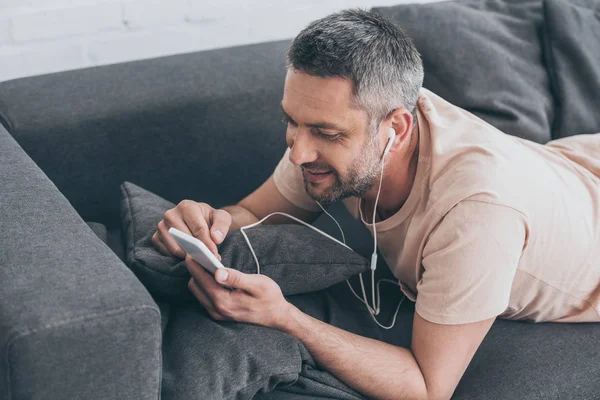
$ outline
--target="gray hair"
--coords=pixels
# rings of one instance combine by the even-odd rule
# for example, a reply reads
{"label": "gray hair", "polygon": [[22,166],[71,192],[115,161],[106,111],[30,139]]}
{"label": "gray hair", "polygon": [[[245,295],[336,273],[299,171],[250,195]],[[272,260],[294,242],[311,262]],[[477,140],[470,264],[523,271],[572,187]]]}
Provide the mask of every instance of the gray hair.
{"label": "gray hair", "polygon": [[411,112],[416,122],[416,106],[424,75],[422,60],[412,40],[403,29],[395,25],[377,13],[359,9],[350,9],[341,11],[312,22],[296,36],[287,52],[287,67],[297,71],[320,77],[338,77],[349,79],[353,84],[353,105],[367,112],[372,122],[381,122],[389,113],[398,108],[404,108]]}

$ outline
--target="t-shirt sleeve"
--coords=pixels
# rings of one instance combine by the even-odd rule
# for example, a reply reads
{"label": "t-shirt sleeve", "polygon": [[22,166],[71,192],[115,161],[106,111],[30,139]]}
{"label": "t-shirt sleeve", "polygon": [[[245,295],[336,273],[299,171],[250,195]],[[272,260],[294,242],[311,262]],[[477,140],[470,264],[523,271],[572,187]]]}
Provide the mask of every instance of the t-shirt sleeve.
{"label": "t-shirt sleeve", "polygon": [[416,312],[423,318],[431,322],[441,324],[462,324],[480,321],[495,317],[507,310],[513,279],[527,240],[527,220],[524,214],[510,207],[465,199],[449,211],[430,235],[424,247],[422,260],[423,272],[417,286]]}
{"label": "t-shirt sleeve", "polygon": [[316,202],[306,193],[301,168],[293,164],[289,159],[289,147],[275,169],[273,175],[275,185],[281,194],[289,201],[296,206],[309,211],[322,211]]}

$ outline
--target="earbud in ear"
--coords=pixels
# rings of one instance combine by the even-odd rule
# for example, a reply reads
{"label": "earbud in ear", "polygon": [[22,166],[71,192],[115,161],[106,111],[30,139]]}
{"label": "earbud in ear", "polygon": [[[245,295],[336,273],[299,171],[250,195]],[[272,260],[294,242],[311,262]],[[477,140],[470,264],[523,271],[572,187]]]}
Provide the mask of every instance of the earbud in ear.
{"label": "earbud in ear", "polygon": [[388,153],[392,146],[395,138],[396,134],[395,130],[393,128],[389,128],[389,138],[384,151],[383,156],[384,156]]}

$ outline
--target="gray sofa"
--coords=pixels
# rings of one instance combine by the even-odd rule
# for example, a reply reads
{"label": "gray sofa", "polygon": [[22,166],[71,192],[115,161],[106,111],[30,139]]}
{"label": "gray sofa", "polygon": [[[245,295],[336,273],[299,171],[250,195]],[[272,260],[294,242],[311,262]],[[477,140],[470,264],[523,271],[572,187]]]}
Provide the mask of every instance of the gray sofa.
{"label": "gray sofa", "polygon": [[[119,203],[119,184],[131,181],[174,202],[187,198],[203,201],[217,207],[237,202],[267,178],[286,148],[279,109],[283,86],[286,40],[59,73],[0,83],[0,369],[0,399],[151,399],[176,397],[170,390],[180,384],[165,362],[170,356],[163,340],[167,322],[166,306],[151,294],[124,262]],[[570,48],[550,40],[556,33],[547,21],[565,24],[566,19],[556,17],[556,5],[536,1],[467,2],[393,7],[379,10],[411,32],[425,60],[426,86],[510,133],[543,142],[569,134],[600,132],[600,94],[585,94],[586,103],[572,97],[576,91],[592,90],[600,79],[598,68],[587,85],[569,84],[568,79],[579,79],[571,64],[556,62],[557,58],[569,59]],[[600,399],[600,324],[536,324],[498,320],[485,339],[455,393],[456,399]],[[333,210],[349,234],[349,244],[361,254],[369,255],[371,241],[365,230],[348,216],[339,204]],[[590,25],[588,42],[576,34],[580,45],[598,46],[597,6],[592,1],[577,3],[575,11],[591,17],[576,20]],[[312,397],[274,387],[256,394],[256,398],[304,399]],[[574,119],[568,107],[585,104],[588,110]],[[599,52],[591,51],[589,63],[600,66]],[[411,305],[406,302],[402,314],[411,317]],[[327,220],[316,223],[331,230]]]}

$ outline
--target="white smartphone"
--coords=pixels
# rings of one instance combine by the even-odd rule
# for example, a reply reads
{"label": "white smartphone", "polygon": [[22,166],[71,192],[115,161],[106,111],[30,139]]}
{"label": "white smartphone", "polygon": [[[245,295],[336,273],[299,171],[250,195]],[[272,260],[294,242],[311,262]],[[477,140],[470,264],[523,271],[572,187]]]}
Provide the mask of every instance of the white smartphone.
{"label": "white smartphone", "polygon": [[168,231],[182,248],[189,254],[191,258],[199,264],[209,272],[214,274],[218,268],[225,268],[221,263],[202,241],[175,228],[171,227]]}

